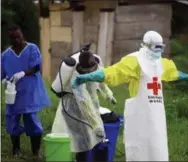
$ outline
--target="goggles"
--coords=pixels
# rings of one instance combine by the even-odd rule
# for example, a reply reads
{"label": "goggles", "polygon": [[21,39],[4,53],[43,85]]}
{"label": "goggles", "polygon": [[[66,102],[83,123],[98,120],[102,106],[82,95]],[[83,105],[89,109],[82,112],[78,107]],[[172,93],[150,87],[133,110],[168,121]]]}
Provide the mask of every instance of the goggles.
{"label": "goggles", "polygon": [[142,46],[144,46],[148,47],[151,51],[156,52],[164,52],[165,47],[166,45],[162,43],[158,44],[154,44],[142,43]]}

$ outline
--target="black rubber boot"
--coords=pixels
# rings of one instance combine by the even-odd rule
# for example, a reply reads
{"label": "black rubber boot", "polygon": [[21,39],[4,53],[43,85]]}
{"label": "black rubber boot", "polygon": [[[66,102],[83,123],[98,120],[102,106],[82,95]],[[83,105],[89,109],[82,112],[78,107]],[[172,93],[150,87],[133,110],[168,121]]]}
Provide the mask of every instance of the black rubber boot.
{"label": "black rubber boot", "polygon": [[106,146],[101,146],[103,147],[98,147],[93,150],[92,155],[92,162],[108,162],[108,147]]}
{"label": "black rubber boot", "polygon": [[76,162],[87,162],[87,153],[89,152],[85,151],[87,152],[82,152],[76,153],[76,157],[74,158],[76,158]]}
{"label": "black rubber boot", "polygon": [[20,149],[20,136],[15,136],[11,135],[10,138],[11,136],[12,148],[12,155],[14,158],[19,157],[23,156],[22,155]]}
{"label": "black rubber boot", "polygon": [[41,158],[39,151],[40,151],[41,136],[41,135],[37,136],[30,136],[31,146],[32,152],[35,157]]}

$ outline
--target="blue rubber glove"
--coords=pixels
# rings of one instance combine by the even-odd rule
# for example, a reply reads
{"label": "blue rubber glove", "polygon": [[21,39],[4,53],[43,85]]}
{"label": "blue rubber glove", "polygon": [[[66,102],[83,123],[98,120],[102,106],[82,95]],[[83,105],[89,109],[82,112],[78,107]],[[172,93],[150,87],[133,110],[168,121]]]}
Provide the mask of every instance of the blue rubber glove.
{"label": "blue rubber glove", "polygon": [[74,89],[78,87],[80,85],[89,81],[98,82],[103,82],[105,78],[105,75],[103,70],[98,70],[96,71],[91,73],[80,75],[77,76],[76,79],[75,78],[72,82],[72,88],[74,88]]}
{"label": "blue rubber glove", "polygon": [[178,71],[179,78],[177,79],[180,80],[188,80],[188,74],[184,73],[180,71]]}

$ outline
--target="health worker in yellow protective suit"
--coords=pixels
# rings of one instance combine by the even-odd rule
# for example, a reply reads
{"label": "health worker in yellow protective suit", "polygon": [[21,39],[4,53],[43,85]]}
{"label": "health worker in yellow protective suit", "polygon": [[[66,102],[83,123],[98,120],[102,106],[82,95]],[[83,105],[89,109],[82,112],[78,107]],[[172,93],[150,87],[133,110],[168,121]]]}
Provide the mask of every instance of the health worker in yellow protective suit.
{"label": "health worker in yellow protective suit", "polygon": [[124,133],[126,157],[127,161],[169,161],[167,138],[166,117],[165,113],[163,96],[162,87],[162,81],[173,81],[183,79],[188,79],[188,74],[183,73],[178,71],[173,61],[161,57],[165,47],[162,36],[158,33],[154,31],[149,31],[144,34],[142,46],[139,50],[124,57],[117,63],[113,65],[91,73],[83,75],[79,75],[72,83],[72,87],[75,88],[84,83],[89,81],[102,82],[112,86],[116,86],[125,83],[129,83],[129,92],[131,97],[125,101],[125,108],[124,112],[125,122]]}

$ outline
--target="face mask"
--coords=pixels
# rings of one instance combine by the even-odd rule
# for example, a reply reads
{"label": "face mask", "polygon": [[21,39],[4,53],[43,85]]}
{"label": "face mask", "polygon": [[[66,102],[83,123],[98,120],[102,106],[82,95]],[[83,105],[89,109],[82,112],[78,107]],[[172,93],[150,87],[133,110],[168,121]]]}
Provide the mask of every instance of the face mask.
{"label": "face mask", "polygon": [[147,54],[151,60],[155,61],[161,58],[162,52],[161,51],[157,51],[155,52],[151,50],[147,49],[146,54],[147,52]]}
{"label": "face mask", "polygon": [[160,57],[161,59],[161,52],[153,52],[152,50],[151,55],[151,57],[155,60],[159,59]]}

